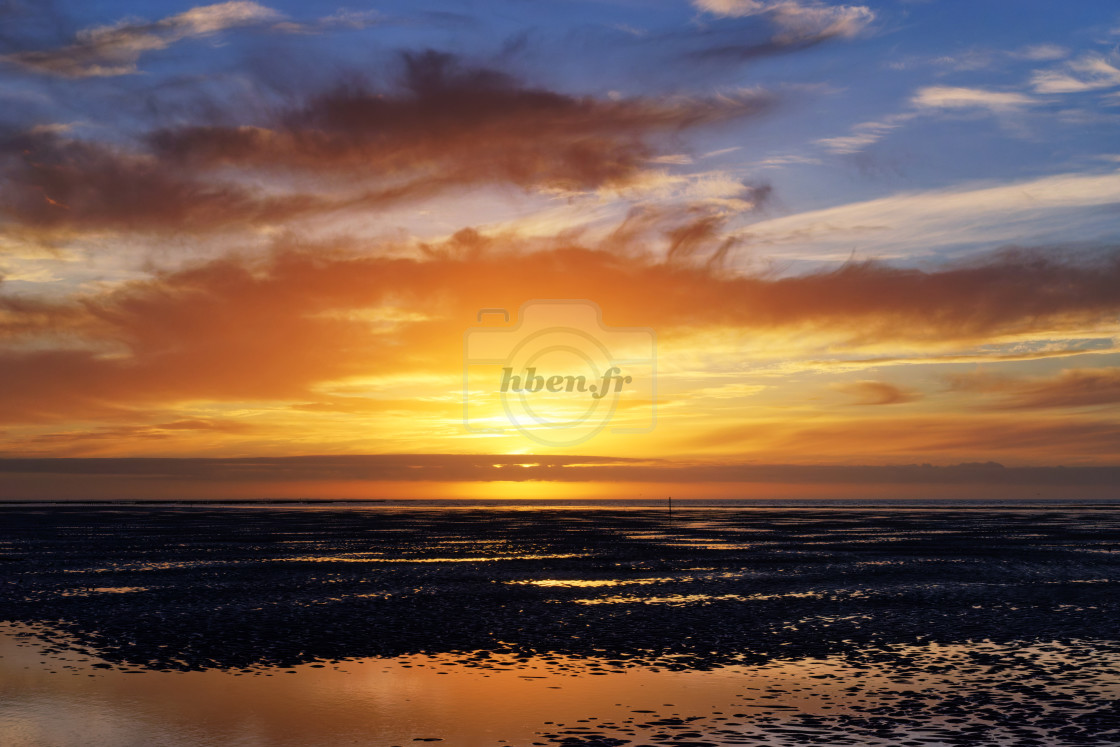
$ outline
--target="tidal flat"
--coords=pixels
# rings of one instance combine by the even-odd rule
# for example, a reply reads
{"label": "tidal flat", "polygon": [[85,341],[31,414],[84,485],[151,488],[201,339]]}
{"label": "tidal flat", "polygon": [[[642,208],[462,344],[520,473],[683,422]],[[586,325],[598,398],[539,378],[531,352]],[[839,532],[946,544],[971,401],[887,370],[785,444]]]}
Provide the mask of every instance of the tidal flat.
{"label": "tidal flat", "polygon": [[287,744],[618,745],[830,744],[999,745],[1120,744],[1120,506],[749,506],[653,508],[604,505],[578,508],[506,507],[119,505],[7,505],[0,510],[0,742],[6,745]]}

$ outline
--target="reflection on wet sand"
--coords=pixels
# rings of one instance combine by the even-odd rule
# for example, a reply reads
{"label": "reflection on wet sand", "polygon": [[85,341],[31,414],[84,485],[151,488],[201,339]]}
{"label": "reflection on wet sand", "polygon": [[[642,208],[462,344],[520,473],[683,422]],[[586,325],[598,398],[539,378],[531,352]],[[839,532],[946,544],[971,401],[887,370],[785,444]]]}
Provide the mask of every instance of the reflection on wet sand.
{"label": "reflection on wet sand", "polygon": [[677,594],[665,596],[611,596],[591,598],[581,598],[570,600],[574,603],[587,605],[602,604],[660,604],[681,605],[700,602],[721,601],[733,600],[738,601],[743,601],[747,598],[736,594],[713,595],[707,594],[693,594],[687,595]]}
{"label": "reflection on wet sand", "polygon": [[[729,666],[707,672],[652,669],[616,661],[552,656],[515,657],[480,653],[337,661],[272,670],[168,673],[107,668],[95,658],[74,653],[49,654],[25,626],[0,627],[0,742],[8,747],[169,745],[396,745],[434,740],[456,745],[613,745],[657,743],[713,747],[730,744],[968,745],[983,743],[1027,745],[1107,744],[1120,737],[1120,648],[1084,640],[1013,647],[989,644],[901,647],[865,660],[837,657],[780,661],[754,666]],[[1085,723],[1096,727],[1094,741],[1077,738]]]}

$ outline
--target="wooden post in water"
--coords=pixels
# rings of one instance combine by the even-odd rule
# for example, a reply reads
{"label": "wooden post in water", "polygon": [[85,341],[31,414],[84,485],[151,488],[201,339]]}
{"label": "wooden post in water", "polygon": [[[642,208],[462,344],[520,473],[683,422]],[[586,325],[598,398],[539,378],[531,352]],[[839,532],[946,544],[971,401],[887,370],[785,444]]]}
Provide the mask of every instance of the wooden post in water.
{"label": "wooden post in water", "polygon": [[668,498],[668,509],[669,519],[670,525],[672,522],[672,500],[670,495]]}

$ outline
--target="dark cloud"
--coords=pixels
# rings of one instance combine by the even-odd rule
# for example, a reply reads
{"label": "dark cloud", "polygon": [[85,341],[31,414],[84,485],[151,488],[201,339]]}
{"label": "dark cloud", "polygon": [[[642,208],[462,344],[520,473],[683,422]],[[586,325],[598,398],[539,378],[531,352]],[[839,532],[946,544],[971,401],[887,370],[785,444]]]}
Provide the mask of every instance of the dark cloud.
{"label": "dark cloud", "polygon": [[284,114],[270,127],[186,127],[152,134],[153,151],[163,158],[197,166],[227,165],[255,168],[357,173],[380,176],[418,172],[428,180],[439,170],[447,183],[509,183],[524,187],[543,186],[582,189],[630,179],[657,151],[647,138],[760,112],[768,101],[760,96],[689,99],[604,99],[576,96],[525,86],[501,71],[463,66],[454,56],[430,52],[406,55],[400,90],[388,93],[357,83],[312,98],[308,103]]}
{"label": "dark cloud", "polygon": [[446,54],[405,55],[402,82],[395,90],[377,91],[360,82],[340,87],[276,114],[265,123],[194,125],[150,132],[142,147],[72,139],[63,132],[36,130],[9,135],[0,141],[0,214],[14,225],[52,234],[96,231],[191,233],[274,225],[329,211],[376,208],[476,185],[510,185],[523,189],[583,190],[628,183],[652,167],[650,162],[674,136],[686,130],[760,112],[768,106],[767,98],[756,94],[710,98],[617,99],[577,96],[524,86],[503,72],[466,66]]}
{"label": "dark cloud", "polygon": [[1120,476],[1119,467],[1008,467],[992,462],[938,466],[922,465],[870,466],[865,465],[711,464],[678,464],[668,461],[589,456],[533,456],[423,454],[222,458],[0,458],[0,474],[37,474],[107,476],[140,476],[208,482],[214,481],[245,482],[273,480],[280,474],[286,481],[349,480],[388,481],[567,481],[697,483],[954,484],[964,483],[1025,485],[1042,484],[1077,485],[1114,485]]}
{"label": "dark cloud", "polygon": [[99,143],[70,139],[54,132],[30,132],[0,140],[0,216],[30,231],[73,232],[107,229],[140,232],[201,232],[238,226],[268,225],[329,207],[327,201],[311,195],[267,196],[247,187],[175,171],[150,154]]}

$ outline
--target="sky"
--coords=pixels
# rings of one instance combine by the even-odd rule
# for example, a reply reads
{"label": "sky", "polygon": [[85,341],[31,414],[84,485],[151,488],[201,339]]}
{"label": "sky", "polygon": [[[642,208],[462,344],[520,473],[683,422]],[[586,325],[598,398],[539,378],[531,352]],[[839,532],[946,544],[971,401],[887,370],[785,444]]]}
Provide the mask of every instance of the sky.
{"label": "sky", "polygon": [[[671,493],[684,497],[1109,495],[1120,461],[1120,12],[1114,2],[898,0],[852,4],[790,0],[355,2],[87,2],[0,0],[0,497],[648,497]],[[541,392],[499,389],[505,371],[522,379],[541,374]],[[610,396],[563,386],[582,371]]]}

